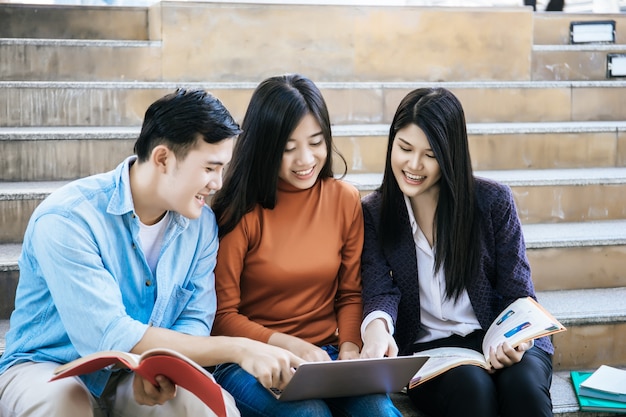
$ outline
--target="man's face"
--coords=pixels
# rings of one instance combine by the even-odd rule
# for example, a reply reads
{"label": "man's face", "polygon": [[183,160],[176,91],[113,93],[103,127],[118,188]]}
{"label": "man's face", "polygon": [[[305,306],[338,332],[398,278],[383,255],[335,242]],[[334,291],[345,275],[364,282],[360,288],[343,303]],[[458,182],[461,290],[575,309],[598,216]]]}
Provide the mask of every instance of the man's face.
{"label": "man's face", "polygon": [[185,158],[181,160],[177,160],[173,153],[169,156],[174,159],[168,163],[163,184],[159,193],[171,210],[177,212],[185,217],[193,219],[200,217],[206,199],[211,192],[221,188],[224,168],[230,162],[232,155],[234,140],[231,138],[212,144],[199,140],[195,147],[189,151]]}

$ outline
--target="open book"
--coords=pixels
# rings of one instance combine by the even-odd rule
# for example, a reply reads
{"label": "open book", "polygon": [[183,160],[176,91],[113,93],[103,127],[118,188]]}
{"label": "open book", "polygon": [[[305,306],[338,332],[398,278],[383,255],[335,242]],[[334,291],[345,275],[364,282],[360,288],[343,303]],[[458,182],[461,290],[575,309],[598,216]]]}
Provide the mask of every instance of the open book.
{"label": "open book", "polygon": [[452,347],[446,347],[431,349],[415,353],[414,356],[429,356],[428,360],[420,370],[414,375],[409,384],[410,389],[448,370],[461,365],[476,365],[490,370],[489,353],[491,347],[495,348],[506,341],[510,346],[514,347],[537,338],[566,330],[564,326],[531,297],[517,299],[512,303],[499,315],[486,332],[482,346],[482,353],[466,348]]}
{"label": "open book", "polygon": [[163,375],[175,384],[193,393],[209,407],[218,417],[227,417],[221,388],[214,380],[210,373],[190,359],[175,351],[164,348],[149,349],[141,355],[119,351],[101,351],[82,357],[56,368],[50,381],[72,376],[77,376],[94,372],[106,368],[124,368],[129,369],[156,385],[156,375]]}

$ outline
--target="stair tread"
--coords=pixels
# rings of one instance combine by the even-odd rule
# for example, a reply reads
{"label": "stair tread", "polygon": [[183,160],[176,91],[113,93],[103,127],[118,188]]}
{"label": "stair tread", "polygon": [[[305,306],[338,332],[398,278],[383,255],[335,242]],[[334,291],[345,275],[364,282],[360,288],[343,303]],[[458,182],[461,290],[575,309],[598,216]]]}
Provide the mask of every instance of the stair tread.
{"label": "stair tread", "polygon": [[[615,184],[622,184],[626,182],[626,167],[601,167],[597,168],[536,169],[504,170],[495,170],[475,171],[475,175],[495,180],[511,186],[535,186],[568,185]],[[0,181],[0,200],[15,199],[25,195],[48,193],[71,181]],[[343,179],[362,190],[373,190],[380,185],[383,173],[349,173]]]}
{"label": "stair tread", "polygon": [[[471,81],[339,81],[320,81],[315,84],[321,89],[370,89],[374,88],[411,89],[422,87],[441,87],[450,89],[521,88],[537,89],[542,88],[575,88],[604,87],[608,88],[619,87],[626,87],[626,80],[610,80],[570,80],[558,81],[554,80],[514,81],[481,80]],[[166,81],[0,81],[0,88],[22,87],[47,88],[141,88],[167,89],[179,86],[195,86],[208,89],[254,89],[259,83],[248,81],[209,81],[181,82],[164,80]]]}
{"label": "stair tread", "polygon": [[0,38],[0,46],[5,45],[34,46],[40,47],[44,46],[61,47],[65,46],[76,47],[113,47],[117,48],[132,47],[161,47],[163,41],[145,40],[134,40],[112,39],[71,39],[49,38]]}
{"label": "stair tread", "polygon": [[[530,169],[508,170],[486,170],[474,172],[476,176],[488,178],[501,182],[510,186],[536,186],[569,185],[612,184],[623,184],[626,180],[626,167],[598,167],[596,168],[575,168],[553,169]],[[374,173],[349,173],[343,178],[361,190],[373,190],[379,186],[383,176],[382,172]]]}
{"label": "stair tread", "polygon": [[626,287],[618,287],[614,288],[600,288],[569,290],[539,291],[537,295],[539,302],[559,320],[564,326],[572,325],[626,322],[626,305],[623,301],[626,297]]}
{"label": "stair tread", "polygon": [[[618,287],[614,288],[601,288],[570,290],[561,290],[541,291],[537,292],[538,299],[551,313],[565,325],[597,324],[604,323],[626,322],[626,305],[623,301],[626,297],[626,287]],[[22,244],[0,244],[0,270],[17,270],[17,262],[21,249]],[[626,228],[626,220],[618,223]]]}
{"label": "stair tread", "polygon": [[[100,138],[104,135],[108,138],[132,139],[136,137],[142,128],[138,126],[86,126],[14,127],[0,127],[0,140],[39,140],[52,139],[56,140]],[[467,123],[468,134],[499,134],[522,133],[574,133],[597,132],[611,132],[626,131],[626,121],[569,121],[565,122],[526,122],[504,123]],[[334,136],[387,136],[389,131],[389,124],[337,124],[332,127]]]}
{"label": "stair tread", "polygon": [[541,224],[543,223],[531,224],[523,224],[522,226],[527,248],[534,249],[561,247],[571,247],[609,245],[626,245],[626,219],[620,219],[618,220],[590,221],[586,222]]}

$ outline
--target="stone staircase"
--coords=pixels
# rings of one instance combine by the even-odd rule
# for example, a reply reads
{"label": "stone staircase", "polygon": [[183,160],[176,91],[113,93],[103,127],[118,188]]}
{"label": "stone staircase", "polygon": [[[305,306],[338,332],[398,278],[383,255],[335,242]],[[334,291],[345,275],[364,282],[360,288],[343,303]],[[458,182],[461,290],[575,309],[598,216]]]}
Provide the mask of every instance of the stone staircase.
{"label": "stone staircase", "polygon": [[[402,96],[418,86],[441,86],[451,89],[465,105],[474,168],[478,175],[494,178],[512,187],[521,217],[538,298],[569,330],[555,336],[553,396],[555,414],[564,417],[581,417],[567,374],[570,369],[593,369],[602,364],[626,366],[626,303],[626,155],[626,79],[606,79],[606,53],[626,53],[626,15],[535,13],[523,8],[467,8],[281,5],[163,2],[147,7],[36,6],[0,4],[0,334],[1,352],[19,274],[17,263],[23,231],[33,210],[50,192],[72,179],[111,169],[132,150],[146,107],[153,101],[180,86],[205,88],[216,94],[240,121],[255,86],[265,77],[286,72],[301,72],[318,83],[329,105],[336,143],[348,161],[348,180],[366,194],[380,184],[389,122]],[[569,21],[616,20],[616,44],[569,45]],[[405,415],[418,415],[401,394],[393,395]]]}

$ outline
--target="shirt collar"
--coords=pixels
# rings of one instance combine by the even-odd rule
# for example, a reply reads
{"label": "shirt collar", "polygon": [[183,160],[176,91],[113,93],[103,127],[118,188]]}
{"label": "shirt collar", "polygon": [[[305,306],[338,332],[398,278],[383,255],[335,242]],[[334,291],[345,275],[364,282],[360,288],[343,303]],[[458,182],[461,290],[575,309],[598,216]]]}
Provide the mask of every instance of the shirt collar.
{"label": "shirt collar", "polygon": [[[130,184],[130,166],[137,161],[137,156],[133,155],[125,159],[114,171],[114,187],[109,204],[107,208],[107,212],[114,215],[122,215],[127,213],[134,212],[134,204]],[[187,227],[189,219],[176,212],[170,212],[170,218],[183,229]]]}
{"label": "shirt collar", "polygon": [[416,246],[421,249],[427,253],[433,253],[433,248],[431,248],[423,232],[419,227],[415,219],[409,196],[403,195],[408,215],[412,233]]}
{"label": "shirt collar", "polygon": [[409,197],[403,194],[403,196],[405,203],[409,219],[410,226],[411,226],[412,233],[414,236],[418,228],[417,222],[416,222],[411,204],[410,199]]}
{"label": "shirt collar", "polygon": [[114,189],[106,212],[116,215],[122,215],[126,213],[134,211],[134,207],[132,195],[130,187],[130,176],[129,174],[130,166],[137,161],[137,156],[133,155],[125,159],[114,171]]}

